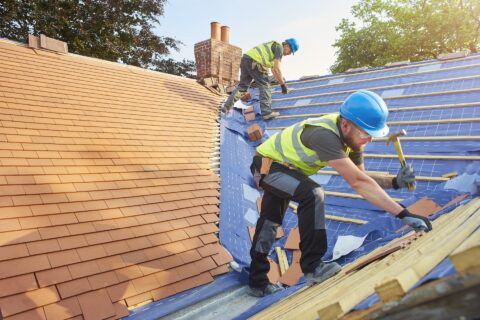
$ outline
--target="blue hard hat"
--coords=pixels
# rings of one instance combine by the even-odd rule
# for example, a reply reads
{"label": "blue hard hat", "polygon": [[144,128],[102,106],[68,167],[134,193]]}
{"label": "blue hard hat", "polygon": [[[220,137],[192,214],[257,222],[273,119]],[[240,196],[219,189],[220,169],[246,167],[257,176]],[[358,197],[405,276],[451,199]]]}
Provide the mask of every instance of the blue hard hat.
{"label": "blue hard hat", "polygon": [[293,55],[299,49],[299,45],[296,39],[294,38],[290,38],[284,41],[289,44],[289,45],[291,49]]}
{"label": "blue hard hat", "polygon": [[344,118],[352,122],[373,137],[382,137],[388,135],[389,129],[386,123],[388,115],[388,110],[384,101],[380,96],[373,92],[365,90],[360,90],[350,95],[344,102],[340,108],[340,115]]}

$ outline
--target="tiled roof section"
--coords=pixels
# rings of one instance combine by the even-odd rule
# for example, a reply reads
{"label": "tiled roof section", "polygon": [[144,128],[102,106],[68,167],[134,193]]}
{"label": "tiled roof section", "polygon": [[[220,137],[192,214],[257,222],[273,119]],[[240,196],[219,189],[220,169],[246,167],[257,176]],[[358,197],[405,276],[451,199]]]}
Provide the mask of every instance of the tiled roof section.
{"label": "tiled roof section", "polygon": [[6,319],[116,319],[128,314],[128,307],[151,300],[160,299],[211,281],[213,276],[227,271],[226,265],[231,259],[219,243],[217,236],[219,178],[210,170],[210,158],[218,129],[216,121],[220,98],[192,80],[72,55],[62,55],[33,49],[0,40],[0,310]]}

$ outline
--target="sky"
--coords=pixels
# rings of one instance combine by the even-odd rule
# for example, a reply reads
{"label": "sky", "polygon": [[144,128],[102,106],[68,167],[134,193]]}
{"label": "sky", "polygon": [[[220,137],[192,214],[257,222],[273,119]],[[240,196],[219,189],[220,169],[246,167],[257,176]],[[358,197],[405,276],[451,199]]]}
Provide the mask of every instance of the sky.
{"label": "sky", "polygon": [[291,37],[296,38],[299,43],[299,51],[294,55],[287,56],[282,59],[282,70],[284,77],[288,80],[294,80],[304,76],[329,74],[329,67],[335,63],[335,50],[332,46],[341,34],[334,29],[343,18],[352,19],[351,8],[359,0],[293,0],[289,1],[281,0],[242,0],[170,0],[164,6],[164,16],[160,18],[160,25],[157,29],[159,35],[172,37],[183,42],[180,53],[173,53],[172,57],[178,60],[185,59],[194,60],[194,44],[210,38],[210,23],[214,21],[230,27],[230,44],[240,47],[244,52],[261,43],[273,40],[282,41]]}

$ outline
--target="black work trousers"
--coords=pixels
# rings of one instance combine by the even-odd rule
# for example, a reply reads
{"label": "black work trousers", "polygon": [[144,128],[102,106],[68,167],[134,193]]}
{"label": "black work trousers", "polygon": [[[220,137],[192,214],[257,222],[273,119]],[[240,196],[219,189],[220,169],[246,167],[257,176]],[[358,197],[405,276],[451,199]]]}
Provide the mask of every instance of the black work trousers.
{"label": "black work trousers", "polygon": [[[300,265],[303,273],[312,272],[320,264],[321,260],[327,249],[327,240],[325,227],[324,194],[322,187],[300,171],[289,168],[273,161],[269,173],[261,178],[260,185],[264,191],[259,219],[258,219],[250,253],[252,261],[250,266],[249,283],[251,287],[264,288],[269,282],[267,275],[269,269],[268,254],[275,240],[277,226],[281,225],[290,200],[298,202],[298,208],[297,212],[300,237],[300,245],[301,254]],[[259,173],[262,161],[261,156],[255,156],[251,167],[252,175],[256,169]]]}

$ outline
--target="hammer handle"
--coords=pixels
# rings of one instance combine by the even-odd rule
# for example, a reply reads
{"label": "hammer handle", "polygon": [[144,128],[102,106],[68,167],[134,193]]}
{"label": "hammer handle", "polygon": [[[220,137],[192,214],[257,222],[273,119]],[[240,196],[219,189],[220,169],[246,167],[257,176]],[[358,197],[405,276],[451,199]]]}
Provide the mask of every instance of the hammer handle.
{"label": "hammer handle", "polygon": [[[394,145],[398,155],[400,161],[401,167],[405,167],[406,163],[405,157],[403,153],[402,146],[401,148],[400,142],[397,137],[397,139],[394,141]],[[415,190],[415,185],[410,183],[408,183],[407,186],[408,190],[411,192]]]}

